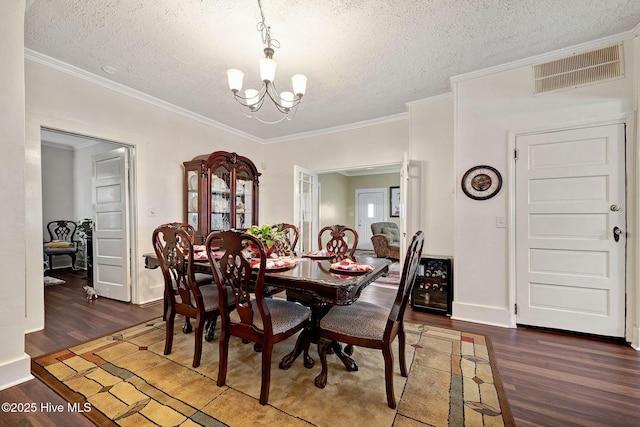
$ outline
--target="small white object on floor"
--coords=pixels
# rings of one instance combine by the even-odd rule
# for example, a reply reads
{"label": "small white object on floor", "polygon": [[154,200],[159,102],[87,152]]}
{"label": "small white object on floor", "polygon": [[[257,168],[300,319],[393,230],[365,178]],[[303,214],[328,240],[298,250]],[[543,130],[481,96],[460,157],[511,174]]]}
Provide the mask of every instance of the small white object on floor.
{"label": "small white object on floor", "polygon": [[66,283],[64,280],[53,277],[48,276],[44,276],[44,285],[47,286],[54,285],[58,285]]}
{"label": "small white object on floor", "polygon": [[90,286],[86,285],[84,285],[83,288],[85,291],[87,295],[87,299],[90,300],[99,298],[94,288]]}

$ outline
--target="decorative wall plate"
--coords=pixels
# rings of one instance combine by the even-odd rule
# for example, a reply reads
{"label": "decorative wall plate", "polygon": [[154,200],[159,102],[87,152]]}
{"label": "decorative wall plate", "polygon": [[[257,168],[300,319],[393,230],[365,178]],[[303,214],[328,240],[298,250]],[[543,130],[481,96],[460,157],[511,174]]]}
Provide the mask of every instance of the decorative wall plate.
{"label": "decorative wall plate", "polygon": [[502,178],[499,172],[493,167],[485,165],[481,165],[470,168],[463,176],[461,182],[463,192],[469,197],[475,200],[485,200],[494,196],[500,191],[502,184]]}

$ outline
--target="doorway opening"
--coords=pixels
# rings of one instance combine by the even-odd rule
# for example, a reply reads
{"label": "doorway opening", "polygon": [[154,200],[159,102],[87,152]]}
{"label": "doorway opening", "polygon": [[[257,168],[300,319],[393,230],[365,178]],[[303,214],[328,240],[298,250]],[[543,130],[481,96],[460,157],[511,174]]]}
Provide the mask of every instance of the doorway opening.
{"label": "doorway opening", "polygon": [[[75,238],[82,250],[75,267],[82,269],[88,269],[87,261],[91,259],[96,260],[96,251],[109,251],[109,257],[115,256],[127,261],[123,269],[124,275],[118,278],[119,283],[113,283],[133,291],[137,288],[134,281],[135,261],[130,256],[132,248],[135,244],[135,234],[130,231],[134,229],[133,210],[135,198],[135,184],[133,167],[135,152],[134,146],[87,136],[42,127],[41,134],[42,209],[43,235],[48,236],[45,227],[50,221],[62,219],[71,220],[77,223],[91,219],[95,232],[96,216],[96,165],[96,161],[109,152],[117,151],[126,154],[130,160],[126,162],[126,168],[122,172],[127,176],[120,185],[123,189],[122,194],[123,202],[126,207],[119,226],[125,235],[120,245],[97,246],[93,237],[92,254],[87,253],[88,242],[77,234]],[[69,257],[57,257],[52,266],[54,275],[56,268],[72,267]],[[102,277],[109,281],[113,280],[114,275],[110,274],[97,275],[94,264],[93,284]],[[114,297],[127,303],[131,301],[131,292],[127,292],[124,297]],[[92,279],[87,275],[87,281]]]}
{"label": "doorway opening", "polygon": [[[344,169],[317,171],[312,173],[317,177],[317,202],[314,208],[317,214],[309,216],[317,222],[315,227],[308,228],[318,230],[323,227],[337,224],[349,226],[357,230],[359,235],[358,249],[371,250],[372,246],[370,237],[364,228],[368,227],[368,233],[371,233],[370,224],[363,223],[359,230],[358,223],[359,209],[357,193],[367,194],[373,190],[380,193],[382,191],[385,195],[379,194],[382,200],[375,214],[399,223],[400,218],[389,218],[388,205],[388,196],[389,188],[399,186],[401,178],[400,164],[390,164],[371,167],[355,167],[351,169]],[[361,230],[365,230],[365,235],[361,236]],[[316,240],[314,235],[312,241]]]}

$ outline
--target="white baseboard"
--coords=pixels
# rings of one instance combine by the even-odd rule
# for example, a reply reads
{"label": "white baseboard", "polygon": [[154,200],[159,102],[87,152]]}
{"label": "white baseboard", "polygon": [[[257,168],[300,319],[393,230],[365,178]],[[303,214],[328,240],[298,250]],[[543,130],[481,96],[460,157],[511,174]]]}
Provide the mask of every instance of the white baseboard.
{"label": "white baseboard", "polygon": [[34,378],[31,374],[31,357],[25,353],[21,358],[9,361],[0,365],[0,390],[3,390],[30,380]]}
{"label": "white baseboard", "polygon": [[636,324],[633,328],[632,335],[632,341],[630,344],[633,349],[640,351],[640,326]]}
{"label": "white baseboard", "polygon": [[454,301],[452,305],[452,319],[501,327],[510,328],[516,327],[517,326],[510,323],[511,316],[509,311],[505,308],[478,305],[462,303]]}

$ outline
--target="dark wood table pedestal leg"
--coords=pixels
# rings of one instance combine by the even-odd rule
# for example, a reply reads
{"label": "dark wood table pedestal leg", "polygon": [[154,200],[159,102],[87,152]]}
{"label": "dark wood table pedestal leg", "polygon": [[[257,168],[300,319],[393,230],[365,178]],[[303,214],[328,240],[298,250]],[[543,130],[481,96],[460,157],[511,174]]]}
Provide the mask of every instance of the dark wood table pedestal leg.
{"label": "dark wood table pedestal leg", "polygon": [[[314,344],[318,342],[320,327],[320,320],[328,311],[332,306],[329,304],[314,300],[309,306],[311,310],[311,322],[310,329],[303,330],[299,335],[293,350],[282,359],[279,366],[282,369],[288,369],[305,348],[307,348],[305,340],[309,339],[309,342]],[[307,369],[314,367],[314,360],[307,352],[304,356],[304,365]]]}
{"label": "dark wood table pedestal leg", "polygon": [[319,388],[323,388],[326,386],[328,371],[328,367],[326,359],[326,355],[331,348],[335,354],[339,357],[348,371],[358,371],[358,367],[355,361],[342,351],[340,343],[336,341],[331,341],[321,337],[318,344],[318,350],[320,358],[322,369],[315,379],[315,385]]}

